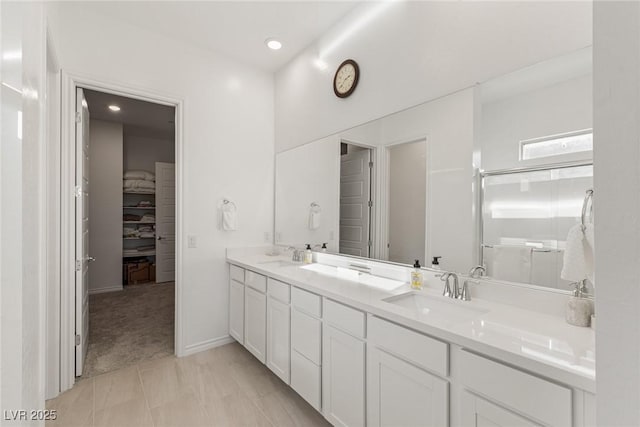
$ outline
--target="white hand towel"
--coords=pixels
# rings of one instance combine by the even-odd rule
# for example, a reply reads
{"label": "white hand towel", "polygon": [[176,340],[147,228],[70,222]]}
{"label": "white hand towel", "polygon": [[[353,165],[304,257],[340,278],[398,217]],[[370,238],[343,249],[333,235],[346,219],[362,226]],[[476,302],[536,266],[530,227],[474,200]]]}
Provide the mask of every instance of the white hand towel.
{"label": "white hand towel", "polygon": [[[583,232],[581,224],[577,224],[570,229],[567,236],[563,259],[563,267],[561,273],[561,278],[573,282],[579,282],[586,279],[588,271],[585,246],[585,233]],[[591,261],[592,264],[592,256]]]}
{"label": "white hand towel", "polygon": [[513,246],[495,245],[493,248],[493,255],[492,276],[497,279],[515,282],[527,283],[531,283],[532,259],[532,248],[524,246]]}
{"label": "white hand towel", "polygon": [[233,211],[223,210],[222,215],[222,226],[223,230],[228,231],[233,231],[237,230],[238,224],[237,216],[237,212]]}
{"label": "white hand towel", "polygon": [[594,224],[587,224],[585,227],[584,234],[585,238],[584,239],[585,261],[587,279],[595,286],[594,277],[594,268],[595,264],[594,259],[595,251]]}
{"label": "white hand towel", "polygon": [[320,217],[321,213],[319,212],[311,211],[309,215],[309,225],[308,225],[310,230],[316,230],[320,228]]}

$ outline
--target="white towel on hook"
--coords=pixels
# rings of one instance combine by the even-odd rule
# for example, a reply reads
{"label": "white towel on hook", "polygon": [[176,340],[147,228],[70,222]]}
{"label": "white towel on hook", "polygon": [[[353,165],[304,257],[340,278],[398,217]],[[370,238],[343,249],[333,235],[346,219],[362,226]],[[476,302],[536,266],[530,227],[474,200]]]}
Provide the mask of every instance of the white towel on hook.
{"label": "white towel on hook", "polygon": [[309,223],[308,225],[310,230],[316,230],[320,228],[321,218],[321,213],[317,211],[313,210],[311,210],[309,216]]}
{"label": "white towel on hook", "polygon": [[222,226],[223,230],[228,231],[233,231],[237,230],[238,226],[237,212],[234,210],[222,210]]}
{"label": "white towel on hook", "polygon": [[587,279],[595,286],[594,276],[594,268],[595,264],[594,260],[595,250],[594,227],[593,223],[590,223],[585,226],[584,235],[585,236],[584,241],[585,258],[586,274]]}
{"label": "white towel on hook", "polygon": [[533,248],[524,246],[517,246],[495,245],[493,248],[493,259],[491,275],[495,278],[508,281],[526,283],[531,283],[532,259]]}
{"label": "white towel on hook", "polygon": [[[588,271],[593,272],[593,254],[590,255],[589,261],[587,261],[588,245],[585,232],[582,228],[582,224],[577,224],[570,229],[567,236],[566,244],[563,256],[563,265],[561,273],[561,278],[571,282],[580,282],[588,278]],[[591,263],[591,267],[587,266]]]}

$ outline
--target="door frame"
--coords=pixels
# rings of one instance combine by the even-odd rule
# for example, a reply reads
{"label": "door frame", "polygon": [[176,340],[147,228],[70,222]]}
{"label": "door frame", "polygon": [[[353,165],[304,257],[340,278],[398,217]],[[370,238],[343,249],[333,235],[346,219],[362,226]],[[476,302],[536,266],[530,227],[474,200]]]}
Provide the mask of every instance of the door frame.
{"label": "door frame", "polygon": [[61,111],[61,152],[60,171],[61,223],[60,246],[61,268],[60,297],[60,392],[70,389],[75,383],[75,216],[75,157],[76,153],[75,140],[75,94],[78,87],[175,107],[175,153],[176,175],[176,266],[175,289],[175,338],[174,347],[176,356],[182,356],[184,352],[183,345],[182,293],[183,273],[183,206],[184,160],[183,119],[184,101],[178,97],[144,89],[132,87],[122,83],[110,82],[72,73],[62,70]]}

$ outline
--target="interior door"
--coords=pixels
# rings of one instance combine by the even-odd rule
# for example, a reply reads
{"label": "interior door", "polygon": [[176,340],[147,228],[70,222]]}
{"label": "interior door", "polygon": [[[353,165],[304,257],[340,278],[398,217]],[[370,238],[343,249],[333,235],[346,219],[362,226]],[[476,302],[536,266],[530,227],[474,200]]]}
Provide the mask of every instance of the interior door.
{"label": "interior door", "polygon": [[89,263],[92,259],[89,255],[89,147],[89,111],[82,89],[78,87],[76,97],[76,222],[76,240],[75,244],[76,264],[75,294],[76,312],[75,320],[76,346],[75,364],[76,368],[76,376],[82,375],[84,363],[88,346],[89,318],[88,289],[88,275]]}
{"label": "interior door", "polygon": [[175,227],[176,217],[175,212],[176,208],[175,195],[175,164],[171,163],[156,162],[156,177],[156,282],[161,283],[175,280]]}
{"label": "interior door", "polygon": [[[357,149],[341,156],[340,181],[340,220],[339,253],[366,257],[370,257],[370,236],[371,166],[371,153],[369,149],[361,149]],[[350,150],[355,147],[349,145]]]}

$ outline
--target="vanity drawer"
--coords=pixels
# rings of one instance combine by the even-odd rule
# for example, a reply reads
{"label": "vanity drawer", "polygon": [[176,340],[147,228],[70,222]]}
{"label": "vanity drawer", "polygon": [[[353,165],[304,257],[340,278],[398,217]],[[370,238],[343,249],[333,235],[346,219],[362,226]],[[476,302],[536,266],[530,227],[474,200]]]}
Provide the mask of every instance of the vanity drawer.
{"label": "vanity drawer", "polygon": [[231,279],[243,284],[244,284],[245,276],[245,270],[242,268],[238,267],[234,265],[230,265],[230,275]]}
{"label": "vanity drawer", "polygon": [[550,426],[572,426],[572,391],[568,388],[496,362],[466,351],[462,349],[460,356],[461,380],[465,387],[481,394],[501,405],[505,406]]}
{"label": "vanity drawer", "polygon": [[309,314],[316,317],[320,318],[322,314],[322,302],[320,296],[303,290],[295,287],[292,290],[292,305],[299,310]]}
{"label": "vanity drawer", "polygon": [[365,317],[365,313],[347,306],[325,298],[324,301],[324,307],[323,320],[330,323],[336,328],[361,339],[366,337],[365,325],[366,323]]}
{"label": "vanity drawer", "polygon": [[368,323],[368,342],[393,354],[411,363],[442,376],[448,376],[448,344],[374,316],[370,316]]}
{"label": "vanity drawer", "polygon": [[288,304],[290,301],[290,285],[268,277],[267,284],[267,292],[269,296],[280,301]]}
{"label": "vanity drawer", "polygon": [[321,406],[321,368],[294,350],[291,353],[291,387],[311,405],[320,412]]}
{"label": "vanity drawer", "polygon": [[266,293],[267,287],[266,281],[267,283],[266,277],[260,274],[247,270],[246,269],[245,276],[245,284],[262,293]]}
{"label": "vanity drawer", "polygon": [[321,365],[321,356],[322,326],[321,321],[297,310],[293,308],[291,322],[291,344],[292,350],[295,350],[317,365]]}

